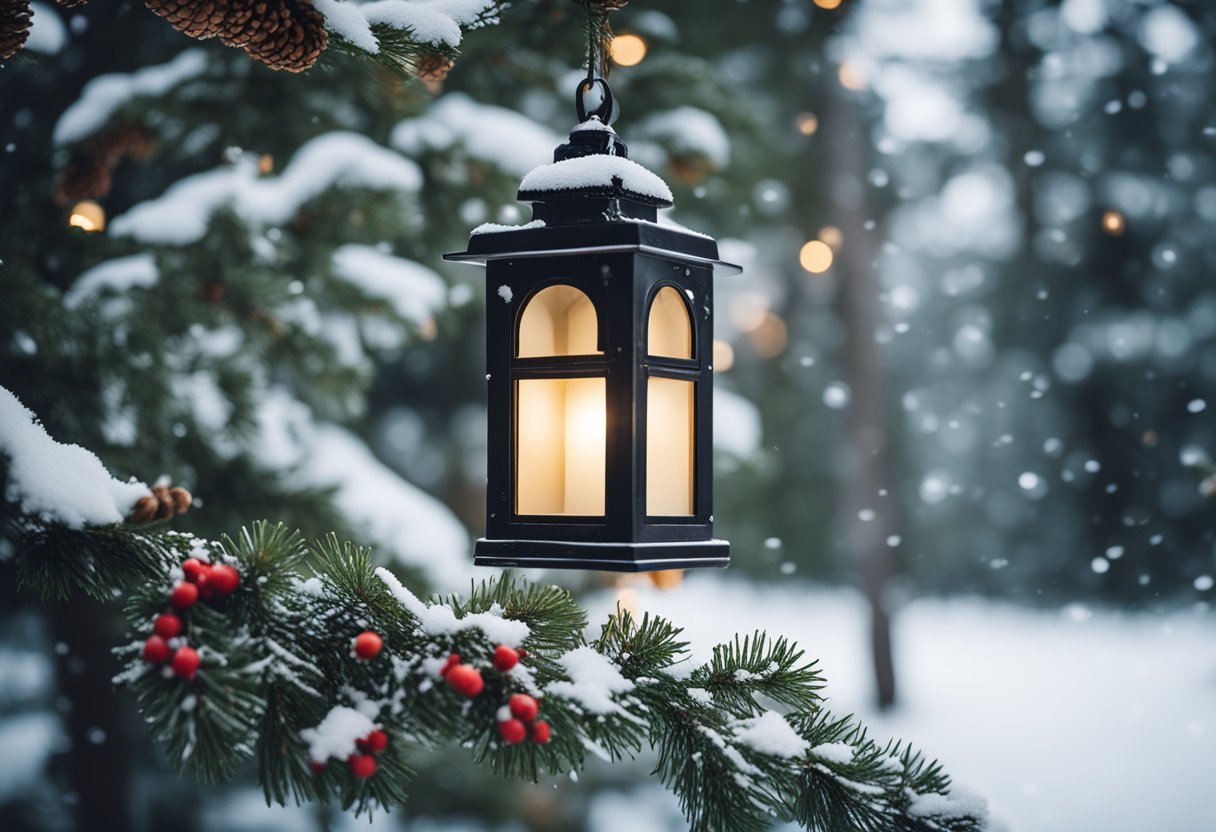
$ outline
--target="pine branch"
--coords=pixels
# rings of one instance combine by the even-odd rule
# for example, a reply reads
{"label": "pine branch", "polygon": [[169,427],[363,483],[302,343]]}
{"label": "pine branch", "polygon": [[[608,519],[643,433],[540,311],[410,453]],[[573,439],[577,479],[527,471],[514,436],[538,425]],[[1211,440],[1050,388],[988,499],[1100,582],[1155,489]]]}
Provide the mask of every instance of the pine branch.
{"label": "pine branch", "polygon": [[[759,632],[716,647],[709,662],[686,670],[689,649],[680,629],[664,619],[616,610],[593,642],[584,641],[586,614],[566,591],[503,577],[474,585],[468,595],[423,602],[373,559],[371,551],[330,535],[310,546],[283,526],[263,522],[213,543],[162,529],[120,527],[77,531],[86,541],[101,535],[114,551],[92,561],[96,574],[84,581],[62,576],[63,561],[41,568],[42,585],[62,593],[75,586],[89,591],[133,580],[126,610],[133,641],[115,650],[127,664],[115,681],[129,688],[172,764],[205,782],[223,782],[254,756],[267,801],[278,803],[336,800],[360,812],[402,804],[408,799],[409,751],[447,746],[467,748],[475,761],[501,775],[529,780],[583,768],[588,751],[609,760],[634,756],[647,745],[657,750],[656,774],[678,797],[691,829],[701,832],[761,832],[777,818],[832,832],[895,830],[977,832],[987,827],[982,805],[955,798],[939,766],[898,744],[878,746],[852,718],[836,719],[821,708],[822,675],[794,643]],[[148,654],[144,640],[171,610],[182,630],[167,641],[173,660]],[[202,600],[173,609],[167,602],[193,581]],[[357,647],[365,630],[379,637],[379,648],[363,654]],[[186,648],[198,652],[197,672],[177,665]],[[42,548],[25,546],[17,556],[22,570]],[[228,586],[215,576],[230,566],[239,579]]]}

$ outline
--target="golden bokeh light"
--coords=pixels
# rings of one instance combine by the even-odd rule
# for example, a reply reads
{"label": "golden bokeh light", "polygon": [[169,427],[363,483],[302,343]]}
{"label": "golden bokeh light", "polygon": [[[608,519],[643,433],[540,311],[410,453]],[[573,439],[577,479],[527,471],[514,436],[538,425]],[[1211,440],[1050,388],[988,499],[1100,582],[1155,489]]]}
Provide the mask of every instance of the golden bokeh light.
{"label": "golden bokeh light", "polygon": [[624,67],[634,66],[640,63],[646,56],[648,49],[646,42],[640,36],[633,34],[621,34],[613,37],[610,44],[610,55],[612,60],[616,65]]}
{"label": "golden bokeh light", "polygon": [[735,359],[734,350],[731,344],[725,340],[715,339],[713,342],[713,366],[714,372],[727,372],[733,367]]}
{"label": "golden bokeh light", "polygon": [[799,261],[803,269],[811,273],[817,274],[825,272],[831,267],[834,257],[832,248],[822,240],[817,239],[807,242],[800,251]]}
{"label": "golden bokeh light", "polygon": [[814,113],[808,112],[803,112],[796,117],[795,122],[796,127],[800,133],[806,136],[811,136],[818,130],[818,118]]}
{"label": "golden bokeh light", "polygon": [[842,232],[836,226],[826,226],[821,228],[818,234],[818,238],[828,245],[834,251],[839,250],[843,240]]}
{"label": "golden bokeh light", "polygon": [[777,315],[773,313],[767,313],[760,326],[750,332],[749,336],[751,343],[757,354],[764,358],[774,358],[783,351],[788,341],[788,331],[785,322]]}
{"label": "golden bokeh light", "polygon": [[863,90],[867,85],[867,79],[864,71],[857,64],[846,61],[841,63],[838,72],[839,81],[844,88],[851,90]]}
{"label": "golden bokeh light", "polygon": [[838,8],[841,4],[843,0],[813,0],[815,6],[825,9],[830,10]]}
{"label": "golden bokeh light", "polygon": [[68,226],[80,228],[88,232],[99,232],[105,229],[106,217],[104,209],[94,200],[82,200],[72,207],[68,220]]}
{"label": "golden bokeh light", "polygon": [[1114,209],[1106,211],[1103,215],[1101,221],[1103,230],[1107,233],[1113,236],[1120,236],[1126,231],[1126,222],[1122,213]]}
{"label": "golden bokeh light", "polygon": [[258,170],[262,175],[266,175],[274,171],[274,162],[272,154],[263,154],[259,157],[258,164]]}

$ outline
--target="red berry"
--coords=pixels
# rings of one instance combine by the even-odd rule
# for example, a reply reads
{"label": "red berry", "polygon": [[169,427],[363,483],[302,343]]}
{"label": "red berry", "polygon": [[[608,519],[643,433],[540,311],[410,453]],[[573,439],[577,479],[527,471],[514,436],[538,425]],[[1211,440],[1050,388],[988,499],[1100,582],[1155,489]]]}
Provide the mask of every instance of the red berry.
{"label": "red berry", "polygon": [[362,750],[374,753],[380,753],[387,747],[388,741],[388,735],[382,730],[376,729],[358,742],[358,746]]}
{"label": "red berry", "polygon": [[357,636],[354,640],[354,649],[355,653],[360,659],[369,660],[374,658],[378,655],[382,648],[382,639],[377,633],[370,631],[364,631]]}
{"label": "red berry", "polygon": [[182,564],[182,568],[183,574],[186,580],[192,582],[197,582],[205,566],[203,562],[195,558],[188,558]]}
{"label": "red berry", "polygon": [[195,584],[182,582],[176,585],[172,591],[170,598],[170,604],[179,610],[183,610],[192,606],[197,602],[199,595],[199,589]]}
{"label": "red berry", "polygon": [[548,744],[551,734],[551,728],[548,722],[544,720],[537,720],[530,725],[532,741],[538,744]]}
{"label": "red berry", "polygon": [[212,566],[207,576],[207,585],[220,595],[228,595],[235,591],[239,584],[240,578],[239,572],[234,567],[224,564]]}
{"label": "red berry", "polygon": [[154,632],[159,636],[165,639],[176,637],[182,632],[183,625],[181,619],[176,615],[172,613],[165,613],[158,616],[154,622]]}
{"label": "red berry", "polygon": [[174,654],[171,665],[175,675],[192,680],[199,667],[200,661],[198,654],[193,648],[186,646],[178,649]]}
{"label": "red berry", "polygon": [[503,741],[507,744],[512,745],[521,743],[525,739],[527,732],[526,728],[523,722],[518,719],[510,719],[498,723],[498,732]]}
{"label": "red berry", "polygon": [[161,663],[168,659],[172,652],[165,639],[160,635],[152,635],[145,642],[142,653],[142,656],[145,661],[153,663]]}
{"label": "red berry", "polygon": [[460,663],[460,656],[455,653],[451,653],[442,669],[440,671],[440,675],[445,677],[451,669]]}
{"label": "red berry", "polygon": [[484,688],[484,681],[479,670],[468,664],[457,664],[449,670],[446,676],[447,684],[463,695],[471,698],[477,696]]}
{"label": "red berry", "polygon": [[535,698],[526,694],[517,693],[512,695],[509,699],[508,703],[511,713],[516,717],[526,722],[530,722],[536,718],[539,709],[539,705]]}
{"label": "red berry", "polygon": [[494,656],[492,660],[494,667],[500,671],[505,672],[511,670],[518,662],[520,657],[518,651],[506,645],[500,645],[495,648]]}
{"label": "red berry", "polygon": [[311,760],[309,764],[312,771],[317,774],[323,773],[326,769],[327,765],[327,761],[321,761]]}
{"label": "red berry", "polygon": [[348,757],[348,764],[355,777],[362,778],[369,778],[375,773],[377,766],[375,758],[369,755],[361,754],[353,754]]}

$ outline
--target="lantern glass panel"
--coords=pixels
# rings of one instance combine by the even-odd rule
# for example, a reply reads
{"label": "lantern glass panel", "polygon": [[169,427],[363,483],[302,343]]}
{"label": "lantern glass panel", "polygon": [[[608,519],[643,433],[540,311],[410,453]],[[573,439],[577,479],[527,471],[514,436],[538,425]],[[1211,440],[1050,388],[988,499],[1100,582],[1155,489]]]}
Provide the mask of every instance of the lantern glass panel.
{"label": "lantern glass panel", "polygon": [[594,305],[587,295],[573,286],[558,284],[543,289],[529,300],[520,320],[516,357],[532,357],[601,354],[598,344],[598,321]]}
{"label": "lantern glass panel", "polygon": [[546,378],[519,380],[516,384],[516,513],[520,515],[558,515],[603,516],[605,512],[606,451],[606,383],[604,378]]}
{"label": "lantern glass panel", "polygon": [[694,514],[694,439],[695,417],[694,406],[695,384],[691,381],[651,376],[648,380],[646,451],[646,513],[653,516],[688,516]]}
{"label": "lantern glass panel", "polygon": [[671,286],[664,286],[655,296],[651,305],[648,321],[647,347],[649,355],[688,359],[693,358],[693,336],[691,322],[687,305],[677,289]]}

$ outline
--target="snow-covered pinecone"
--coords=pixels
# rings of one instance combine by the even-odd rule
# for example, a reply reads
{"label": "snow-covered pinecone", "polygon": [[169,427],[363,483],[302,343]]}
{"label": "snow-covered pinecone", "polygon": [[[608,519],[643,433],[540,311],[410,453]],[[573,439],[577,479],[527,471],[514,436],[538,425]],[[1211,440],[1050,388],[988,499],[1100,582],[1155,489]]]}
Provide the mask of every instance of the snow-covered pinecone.
{"label": "snow-covered pinecone", "polygon": [[85,4],[88,0],[55,0],[58,6],[66,8],[72,8],[81,6]]}
{"label": "snow-covered pinecone", "polygon": [[31,23],[30,0],[0,0],[0,57],[5,59],[10,57],[23,47],[28,37]]}

